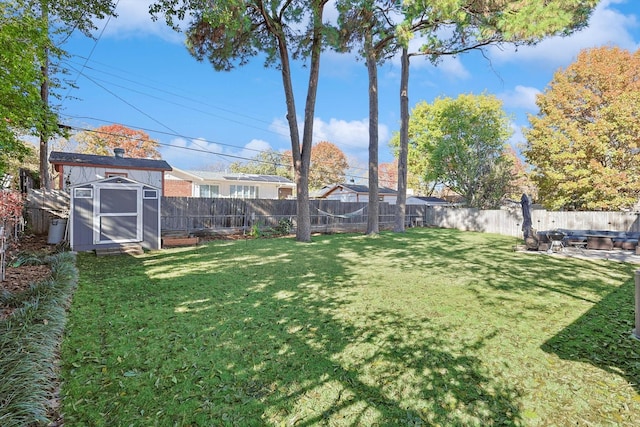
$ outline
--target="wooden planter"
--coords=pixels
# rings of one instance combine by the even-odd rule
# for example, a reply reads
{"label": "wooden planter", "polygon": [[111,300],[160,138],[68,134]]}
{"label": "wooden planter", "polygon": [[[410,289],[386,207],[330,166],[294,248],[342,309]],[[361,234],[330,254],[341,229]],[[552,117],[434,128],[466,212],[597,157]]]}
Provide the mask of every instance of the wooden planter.
{"label": "wooden planter", "polygon": [[197,245],[199,241],[199,237],[174,237],[168,236],[162,238],[162,247],[172,247],[189,246],[193,246]]}

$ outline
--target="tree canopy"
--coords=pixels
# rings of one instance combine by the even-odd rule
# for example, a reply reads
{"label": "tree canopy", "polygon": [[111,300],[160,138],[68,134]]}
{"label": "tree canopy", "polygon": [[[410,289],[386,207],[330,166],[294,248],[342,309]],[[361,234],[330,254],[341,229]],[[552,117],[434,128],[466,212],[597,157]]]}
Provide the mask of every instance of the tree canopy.
{"label": "tree canopy", "polygon": [[[324,22],[323,13],[328,0],[254,0],[250,1],[232,0],[213,2],[204,2],[200,0],[155,0],[149,11],[154,15],[163,14],[167,23],[177,29],[176,20],[190,19],[186,33],[187,46],[192,55],[199,60],[208,60],[216,70],[230,70],[238,65],[244,65],[252,58],[262,54],[265,58],[265,65],[277,67],[281,72],[285,97],[295,175],[297,210],[296,240],[306,242],[311,241],[311,230],[308,180],[321,51],[325,46],[326,36],[329,28]],[[291,60],[309,58],[309,71],[301,139],[291,73]]]}
{"label": "tree canopy", "polygon": [[[597,4],[598,0],[551,0],[542,2],[538,0],[504,1],[482,0],[478,1],[458,0],[405,1],[373,0],[338,0],[340,47],[345,50],[357,45],[366,61],[369,79],[370,131],[369,154],[369,219],[367,227],[367,234],[377,232],[378,205],[377,200],[378,173],[377,154],[378,139],[377,132],[377,75],[376,66],[402,47],[402,73],[400,93],[401,113],[401,144],[398,153],[398,198],[394,231],[404,230],[404,206],[406,197],[408,128],[408,79],[409,57],[413,55],[425,55],[435,64],[445,55],[454,55],[488,46],[509,43],[517,45],[533,44],[551,35],[566,35],[585,26],[592,9]],[[418,52],[408,53],[408,42],[417,34],[422,37],[422,43]]]}
{"label": "tree canopy", "polygon": [[291,156],[275,150],[260,151],[253,159],[246,162],[233,162],[230,166],[231,172],[264,175],[273,175],[286,177],[290,179],[292,178]]}
{"label": "tree canopy", "polygon": [[49,71],[58,72],[60,59],[65,55],[57,39],[61,40],[72,31],[79,31],[88,36],[95,27],[95,19],[100,19],[112,14],[115,7],[113,0],[67,0],[61,1],[39,0],[6,0],[0,3],[0,90],[0,174],[6,166],[8,159],[20,160],[31,151],[31,145],[21,141],[20,136],[28,135],[41,137],[40,157],[40,172],[42,181],[47,188],[49,183],[47,141],[50,136],[63,133],[59,127],[56,108],[51,106],[49,102],[50,90],[60,86],[60,82]]}
{"label": "tree canopy", "polygon": [[524,154],[533,168],[532,178],[539,188],[539,202],[550,209],[605,210],[617,210],[630,207],[636,203],[640,195],[640,159],[638,152],[640,145],[640,50],[633,53],[616,47],[600,47],[582,51],[574,62],[565,69],[557,71],[547,89],[537,97],[538,115],[529,117],[531,128],[525,131],[527,142]]}
{"label": "tree canopy", "polygon": [[345,182],[345,174],[349,166],[346,156],[343,151],[334,144],[327,141],[322,141],[312,145],[311,156],[311,161],[309,175],[309,186],[312,190],[321,188],[325,185],[337,184]]}
{"label": "tree canopy", "polygon": [[506,142],[512,133],[508,117],[502,108],[501,101],[491,95],[462,94],[455,99],[444,97],[437,98],[433,103],[420,102],[414,107],[409,122],[409,169],[434,186],[445,185],[463,196],[469,206],[481,208],[495,208],[508,192],[511,181],[511,163],[505,155]]}
{"label": "tree canopy", "polygon": [[123,148],[127,157],[157,159],[161,158],[160,154],[157,149],[158,141],[154,140],[144,131],[131,129],[119,124],[113,124],[99,127],[93,130],[84,131],[76,135],[75,138],[79,144],[77,150],[79,153],[102,155],[112,155],[114,148]]}
{"label": "tree canopy", "polygon": [[48,43],[48,37],[39,18],[30,9],[26,9],[21,1],[11,0],[0,3],[0,65],[0,126],[0,176],[2,176],[12,159],[20,161],[32,151],[30,145],[21,140],[20,135],[35,134],[44,126],[53,127],[56,123],[56,117],[41,103],[40,90],[41,75],[40,65],[42,61],[45,47]]}

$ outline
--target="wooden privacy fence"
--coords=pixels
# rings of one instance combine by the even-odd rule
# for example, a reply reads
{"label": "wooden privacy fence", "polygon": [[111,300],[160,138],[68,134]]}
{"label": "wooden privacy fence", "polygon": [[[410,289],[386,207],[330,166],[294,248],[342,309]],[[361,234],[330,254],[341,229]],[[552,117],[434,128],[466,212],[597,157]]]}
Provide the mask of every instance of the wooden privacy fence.
{"label": "wooden privacy fence", "polygon": [[63,191],[57,190],[32,190],[28,191],[26,207],[27,211],[26,220],[26,227],[35,234],[46,234],[49,229],[51,219],[67,218],[69,214],[70,202],[69,194]]}
{"label": "wooden privacy fence", "polygon": [[[164,232],[183,232],[188,234],[229,229],[248,229],[254,226],[261,228],[277,226],[281,220],[291,220],[295,227],[297,210],[296,200],[228,199],[210,198],[165,197],[161,201],[161,227]],[[337,231],[350,231],[365,230],[367,222],[368,203],[344,202],[333,200],[310,200],[311,230],[328,232]],[[394,224],[395,206],[380,202],[380,228],[390,228]],[[407,210],[407,223],[418,217],[424,218],[424,207],[414,206]]]}
{"label": "wooden privacy fence", "polygon": [[[495,233],[517,237],[522,237],[522,227],[523,217],[520,205],[516,204],[508,208],[499,210],[481,210],[470,208],[432,207],[426,210],[424,225],[445,228],[455,228],[461,230]],[[640,228],[639,218],[640,212],[583,212],[571,211],[563,212],[547,211],[543,209],[533,209],[531,213],[532,219],[532,227],[538,231],[558,229],[589,230],[607,230],[639,232]]]}
{"label": "wooden privacy fence", "polygon": [[[295,200],[283,200],[163,197],[161,203],[161,227],[163,232],[174,232],[189,233],[246,230],[256,225],[260,227],[275,227],[281,219],[291,219],[295,227],[297,209]],[[445,207],[430,207],[419,205],[410,205],[406,207],[405,225],[420,225],[463,230],[494,233],[517,237],[522,237],[522,211],[519,204],[515,203],[509,207],[498,210],[481,210],[469,208]],[[532,209],[532,226],[539,231],[559,228],[628,231],[640,232],[639,212],[552,212],[540,209]],[[343,202],[332,200],[310,200],[312,230],[321,232],[362,231],[366,229],[368,210],[367,203]],[[69,195],[61,191],[29,190],[27,202],[27,227],[36,234],[44,234],[48,232],[50,220],[67,216],[69,209]],[[396,206],[381,202],[379,215],[380,229],[388,229],[393,227]]]}

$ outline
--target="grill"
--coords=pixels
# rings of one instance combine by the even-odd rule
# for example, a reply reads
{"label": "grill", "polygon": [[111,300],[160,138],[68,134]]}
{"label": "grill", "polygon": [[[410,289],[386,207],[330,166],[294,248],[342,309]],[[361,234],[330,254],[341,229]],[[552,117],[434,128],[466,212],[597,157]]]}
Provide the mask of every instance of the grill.
{"label": "grill", "polygon": [[555,230],[556,231],[551,231],[546,234],[551,243],[549,247],[548,252],[553,252],[554,250],[558,251],[562,251],[564,246],[562,242],[565,236],[565,233]]}
{"label": "grill", "polygon": [[562,241],[565,236],[565,233],[557,231],[553,231],[548,233],[547,232],[547,236],[552,242],[557,241]]}

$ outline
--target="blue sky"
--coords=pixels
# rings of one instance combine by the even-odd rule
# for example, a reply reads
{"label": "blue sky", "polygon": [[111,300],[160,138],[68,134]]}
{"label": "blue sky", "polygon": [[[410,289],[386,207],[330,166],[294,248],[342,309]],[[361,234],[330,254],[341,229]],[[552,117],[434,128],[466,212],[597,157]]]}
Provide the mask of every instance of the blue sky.
{"label": "blue sky", "polygon": [[[64,63],[71,72],[66,78],[74,82],[77,88],[64,90],[61,108],[62,122],[75,127],[90,128],[117,123],[136,129],[143,129],[162,144],[159,152],[171,166],[187,170],[203,169],[255,156],[259,150],[272,149],[281,150],[290,149],[282,82],[279,71],[264,68],[262,59],[256,57],[250,64],[228,72],[216,72],[209,63],[201,63],[191,57],[184,46],[182,35],[149,18],[148,11],[149,0],[119,0],[118,17],[98,24],[97,41],[74,35],[63,48],[72,56]],[[534,47],[490,49],[486,57],[472,53],[444,59],[436,68],[421,57],[412,58],[409,94],[411,108],[420,101],[432,102],[438,96],[454,97],[462,93],[491,93],[503,100],[505,111],[513,117],[514,134],[511,144],[522,143],[521,127],[528,125],[527,114],[536,114],[535,95],[544,90],[557,70],[570,64],[581,49],[612,44],[635,52],[640,46],[640,3],[636,0],[603,0],[593,14],[587,28],[567,38],[551,38]],[[356,175],[366,176],[368,140],[368,100],[366,67],[354,55],[326,52],[322,58],[314,131],[314,142],[328,140],[341,148],[347,155]],[[380,133],[380,162],[387,162],[393,159],[387,142],[399,128],[399,62],[396,57],[379,67]],[[293,87],[296,91],[298,114],[303,115],[307,76],[303,63],[295,63]],[[54,145],[54,149],[71,149],[69,145]]]}

